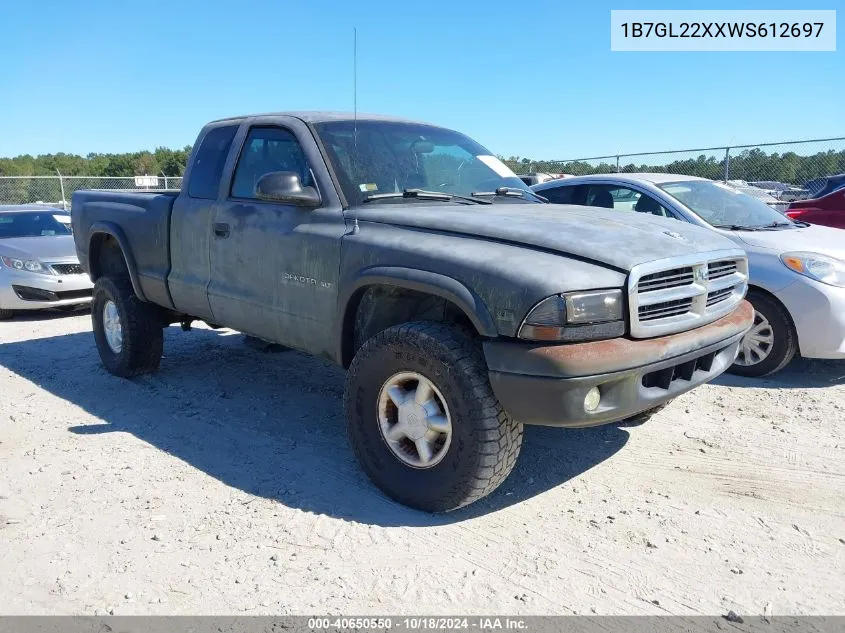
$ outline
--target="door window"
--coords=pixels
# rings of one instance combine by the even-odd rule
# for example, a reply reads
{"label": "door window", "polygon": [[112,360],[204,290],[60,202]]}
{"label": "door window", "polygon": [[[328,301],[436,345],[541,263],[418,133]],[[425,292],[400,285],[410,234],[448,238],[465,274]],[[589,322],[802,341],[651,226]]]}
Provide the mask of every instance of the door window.
{"label": "door window", "polygon": [[293,172],[299,176],[302,186],[313,186],[313,179],[310,167],[301,146],[293,133],[285,129],[274,127],[255,127],[250,130],[236,168],[232,184],[231,195],[238,198],[256,199],[255,189],[259,179],[267,173],[280,171]]}
{"label": "door window", "polygon": [[544,189],[537,192],[540,195],[548,199],[550,203],[559,204],[577,204],[576,197],[573,195],[578,186],[560,186],[551,188]]}
{"label": "door window", "polygon": [[608,185],[590,185],[584,203],[589,206],[593,206],[623,211],[632,211],[640,213],[647,213],[663,217],[674,217],[667,209],[650,196],[627,187]]}

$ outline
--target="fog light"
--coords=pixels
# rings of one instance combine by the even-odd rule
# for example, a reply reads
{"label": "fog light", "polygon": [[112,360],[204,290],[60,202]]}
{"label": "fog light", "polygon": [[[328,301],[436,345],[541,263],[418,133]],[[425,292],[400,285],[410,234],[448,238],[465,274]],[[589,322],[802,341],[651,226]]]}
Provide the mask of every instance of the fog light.
{"label": "fog light", "polygon": [[584,400],[584,408],[586,412],[592,412],[596,410],[600,404],[601,394],[600,390],[596,387],[592,387],[587,393]]}

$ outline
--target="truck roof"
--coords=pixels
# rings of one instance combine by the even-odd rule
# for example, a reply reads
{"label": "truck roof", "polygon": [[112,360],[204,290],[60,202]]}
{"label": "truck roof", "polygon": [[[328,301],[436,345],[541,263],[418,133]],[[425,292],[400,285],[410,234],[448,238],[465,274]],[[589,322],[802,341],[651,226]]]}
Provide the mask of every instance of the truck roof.
{"label": "truck roof", "polygon": [[225,121],[239,121],[250,118],[258,117],[286,116],[298,118],[309,123],[319,123],[331,121],[351,121],[356,119],[360,121],[384,121],[433,125],[429,123],[398,117],[369,113],[357,113],[337,111],[284,111],[280,112],[259,113],[222,118],[210,123],[219,123]]}

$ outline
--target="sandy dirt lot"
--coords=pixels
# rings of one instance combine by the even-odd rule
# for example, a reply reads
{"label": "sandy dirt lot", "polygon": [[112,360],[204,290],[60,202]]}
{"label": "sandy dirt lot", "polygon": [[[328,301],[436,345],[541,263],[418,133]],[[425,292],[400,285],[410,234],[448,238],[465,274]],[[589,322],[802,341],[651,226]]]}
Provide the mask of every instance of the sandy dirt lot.
{"label": "sandy dirt lot", "polygon": [[295,352],[263,353],[246,347],[240,335],[227,331],[169,329],[160,374],[130,382],[109,376],[99,365],[87,313],[19,318],[0,325],[0,609],[3,613],[123,614],[287,614],[328,612],[342,614],[724,614],[845,614],[845,363],[800,361],[766,382],[725,377],[678,399],[646,425],[569,431],[529,427],[518,468],[495,494],[464,511],[442,516],[423,515],[386,500],[359,470],[346,441],[341,409],[343,370]]}

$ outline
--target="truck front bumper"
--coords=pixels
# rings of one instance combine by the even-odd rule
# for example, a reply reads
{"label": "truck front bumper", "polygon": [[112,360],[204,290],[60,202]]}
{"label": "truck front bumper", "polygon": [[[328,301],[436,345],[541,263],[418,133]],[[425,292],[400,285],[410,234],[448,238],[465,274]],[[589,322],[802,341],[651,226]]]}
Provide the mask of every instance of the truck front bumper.
{"label": "truck front bumper", "polygon": [[[484,346],[492,389],[506,411],[517,420],[527,424],[567,427],[584,427],[616,422],[665,403],[683,393],[720,375],[734,362],[741,338],[752,327],[754,311],[748,301],[743,301],[734,312],[713,323],[685,332],[663,337],[638,340],[623,338],[576,344],[539,344],[488,341]],[[594,387],[600,392],[599,404],[593,411],[587,411],[584,400]]]}

